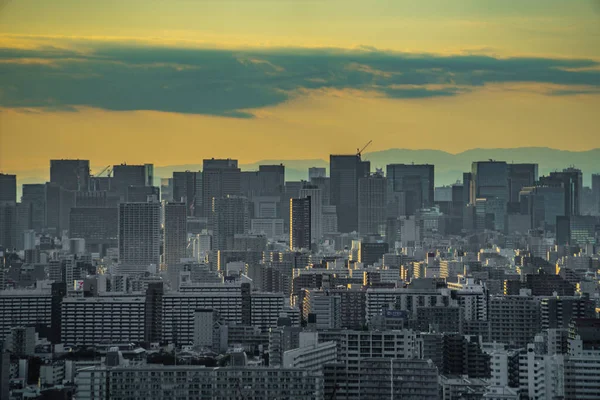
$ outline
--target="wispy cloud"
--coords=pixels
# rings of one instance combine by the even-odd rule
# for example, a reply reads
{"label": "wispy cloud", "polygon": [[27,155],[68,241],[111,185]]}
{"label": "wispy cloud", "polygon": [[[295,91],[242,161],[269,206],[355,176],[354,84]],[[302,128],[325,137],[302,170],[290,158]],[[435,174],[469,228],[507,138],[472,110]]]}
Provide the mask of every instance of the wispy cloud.
{"label": "wispy cloud", "polygon": [[391,98],[407,99],[457,96],[489,84],[548,84],[547,95],[595,94],[600,88],[600,62],[590,59],[538,58],[529,57],[501,58],[476,54],[445,55],[397,53],[368,48],[350,50],[285,48],[276,49],[211,49],[140,45],[127,42],[89,41],[78,44],[83,49],[52,46],[50,40],[47,45],[36,48],[0,48],[0,107],[28,109],[39,108],[72,110],[82,106],[122,111],[135,110],[151,110],[245,118],[254,116],[251,110],[282,103],[301,93],[312,90],[354,90],[372,92]]}

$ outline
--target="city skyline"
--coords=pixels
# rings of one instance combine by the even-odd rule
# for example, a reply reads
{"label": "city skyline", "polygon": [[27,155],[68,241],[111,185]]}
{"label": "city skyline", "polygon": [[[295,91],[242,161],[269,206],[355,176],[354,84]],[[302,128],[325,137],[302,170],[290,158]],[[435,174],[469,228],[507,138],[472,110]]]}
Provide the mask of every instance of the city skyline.
{"label": "city skyline", "polygon": [[[164,166],[210,156],[239,158],[242,163],[271,158],[274,151],[282,158],[312,158],[318,142],[318,157],[347,152],[373,138],[372,152],[389,148],[438,149],[454,153],[476,147],[548,146],[568,150],[586,150],[600,147],[597,112],[600,104],[600,61],[597,2],[532,1],[522,2],[477,1],[443,2],[377,1],[367,7],[362,1],[299,2],[239,1],[197,3],[179,1],[142,6],[141,2],[80,4],[71,0],[64,0],[47,5],[36,1],[8,2],[0,9],[0,53],[3,92],[0,101],[0,169],[16,173],[24,165],[41,167],[47,158],[97,158],[100,165],[145,156]],[[34,143],[25,155],[10,151]],[[78,140],[85,140],[87,146],[77,146]]]}

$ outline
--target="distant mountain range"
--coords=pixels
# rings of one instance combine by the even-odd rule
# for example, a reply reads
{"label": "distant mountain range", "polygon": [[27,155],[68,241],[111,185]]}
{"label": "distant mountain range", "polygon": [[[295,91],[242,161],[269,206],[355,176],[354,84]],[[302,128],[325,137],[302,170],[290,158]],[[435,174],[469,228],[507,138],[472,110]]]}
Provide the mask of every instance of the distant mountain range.
{"label": "distant mountain range", "polygon": [[[538,163],[540,176],[550,172],[563,169],[570,166],[574,166],[582,170],[584,174],[584,184],[590,185],[592,173],[600,173],[600,149],[579,152],[559,150],[542,147],[522,147],[524,148],[500,149],[472,149],[457,154],[453,154],[437,150],[423,150],[391,149],[363,154],[363,159],[371,161],[371,167],[373,171],[377,168],[384,168],[389,164],[398,163],[435,164],[435,179],[438,186],[451,184],[462,179],[462,173],[471,170],[472,161],[501,160],[511,163]],[[266,160],[240,166],[245,170],[256,170],[260,164],[276,164],[283,163],[286,167],[286,180],[296,180],[307,179],[307,169],[312,166],[329,168],[329,160],[315,160]]]}
{"label": "distant mountain range", "polygon": [[[371,161],[371,167],[373,171],[377,168],[385,168],[386,164],[400,163],[435,164],[435,181],[436,186],[448,185],[462,179],[462,173],[470,170],[472,161],[501,160],[511,163],[539,163],[539,173],[542,175],[571,166],[575,166],[584,172],[584,185],[590,185],[592,173],[600,173],[600,149],[596,149],[578,152],[574,151],[558,150],[544,147],[523,147],[503,149],[472,149],[457,154],[453,154],[438,150],[425,150],[391,149],[363,154],[363,159]],[[239,165],[244,170],[257,170],[259,165],[272,164],[284,164],[286,168],[286,180],[291,181],[304,180],[308,179],[308,167],[329,167],[329,160],[318,159],[281,160],[262,160],[249,164]],[[170,177],[173,171],[197,171],[202,169],[202,164],[185,164],[181,165],[155,166],[156,185],[159,185],[159,178]],[[40,170],[29,170],[22,173],[18,172],[19,184],[28,183],[43,182],[48,178],[49,172]]]}

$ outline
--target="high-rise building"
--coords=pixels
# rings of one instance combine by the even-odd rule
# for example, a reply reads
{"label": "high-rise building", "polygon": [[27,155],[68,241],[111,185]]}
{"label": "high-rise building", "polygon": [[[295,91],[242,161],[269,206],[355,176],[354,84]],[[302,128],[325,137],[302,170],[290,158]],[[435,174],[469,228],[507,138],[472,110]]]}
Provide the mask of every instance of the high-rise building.
{"label": "high-rise building", "polygon": [[318,167],[310,167],[308,171],[308,182],[312,182],[313,179],[318,178],[322,178],[326,177],[326,168]]}
{"label": "high-rise building", "polygon": [[542,228],[548,230],[555,230],[557,221],[557,217],[564,216],[565,208],[565,190],[561,183],[549,182],[541,183],[541,182],[531,187],[524,187],[520,193],[520,210],[521,214],[530,216],[530,225],[534,228]]}
{"label": "high-rise building", "polygon": [[358,180],[362,177],[367,176],[370,172],[370,162],[361,160],[360,154],[352,155],[330,155],[330,199],[331,205],[335,205],[338,218],[338,231],[345,233],[352,232],[358,230]]}
{"label": "high-rise building", "polygon": [[507,163],[502,161],[490,161],[473,162],[471,174],[472,179],[471,184],[472,186],[470,203],[474,205],[477,198],[497,198],[507,204],[510,198],[509,183],[509,169]]}
{"label": "high-rise building", "polygon": [[119,260],[120,264],[131,268],[132,271],[138,271],[142,273],[146,271],[148,266],[152,264],[158,266],[160,262],[160,204],[157,200],[144,203],[121,203],[119,206],[119,231],[118,235],[119,243]]}
{"label": "high-rise building", "polygon": [[320,188],[312,185],[307,185],[302,189],[300,191],[300,198],[310,198],[311,222],[311,240],[318,242],[322,239],[323,233],[323,228],[322,193]]}
{"label": "high-rise building", "polygon": [[45,184],[24,184],[22,188],[22,194],[21,203],[24,205],[30,204],[31,208],[31,229],[32,229],[40,233],[45,226],[46,212],[46,205]]}
{"label": "high-rise building", "polygon": [[298,198],[290,199],[290,249],[310,249],[311,245],[311,200],[310,196],[305,198]]}
{"label": "high-rise building", "polygon": [[523,188],[533,186],[538,179],[538,164],[508,164],[509,181],[510,203],[518,203],[520,200],[520,193]]}
{"label": "high-rise building", "polygon": [[387,199],[390,208],[389,210],[390,216],[395,217],[403,215],[415,215],[416,210],[433,206],[435,181],[434,180],[434,165],[396,164],[387,165],[386,175],[387,179]]}
{"label": "high-rise building", "polygon": [[12,250],[17,247],[17,205],[13,202],[7,201],[5,202],[0,202],[0,247]]}
{"label": "high-rise building", "polygon": [[555,186],[560,185],[564,190],[564,216],[581,215],[582,193],[583,189],[582,174],[581,170],[573,168],[568,168],[560,172],[551,172],[549,176],[540,177],[540,183],[549,186]]}
{"label": "high-rise building", "polygon": [[202,173],[200,172],[184,171],[186,172],[173,172],[172,185],[172,197],[175,202],[185,202],[188,216],[199,216],[202,211]]}
{"label": "high-rise building", "polygon": [[50,160],[50,181],[67,190],[76,191],[87,191],[89,186],[90,172],[89,160],[69,159],[63,159],[59,160]]}
{"label": "high-rise building", "polygon": [[149,197],[159,200],[160,196],[160,192],[159,187],[153,186],[128,186],[126,193],[126,202],[146,202]]}
{"label": "high-rise building", "polygon": [[259,165],[259,171],[258,171],[261,196],[280,195],[284,192],[285,186],[285,166],[281,164],[279,165]]}
{"label": "high-rise building", "polygon": [[111,190],[115,191],[120,194],[121,198],[125,200],[127,196],[127,188],[130,186],[153,186],[154,174],[154,168],[153,164],[133,165],[122,164],[113,166],[113,176],[111,180]]}
{"label": "high-rise building", "polygon": [[109,247],[117,247],[118,239],[119,213],[117,207],[76,207],[71,209],[70,214],[70,228],[69,237],[74,238],[81,238],[85,240],[86,249],[90,252],[97,252],[103,255]]}
{"label": "high-rise building", "polygon": [[164,259],[167,268],[171,267],[180,262],[181,258],[186,258],[187,238],[187,232],[186,225],[187,215],[186,211],[187,205],[183,202],[166,202],[164,205]]}
{"label": "high-rise building", "polygon": [[594,206],[593,211],[598,215],[600,215],[600,174],[593,174],[592,177],[592,184],[593,202]]}
{"label": "high-rise building", "polygon": [[238,234],[248,233],[250,226],[248,198],[247,197],[227,195],[227,196],[216,198],[212,198],[212,218],[214,229],[214,233],[213,250],[233,250],[235,235]]}
{"label": "high-rise building", "polygon": [[68,231],[69,227],[70,209],[76,205],[75,191],[69,190],[62,187],[55,183],[46,183],[45,188],[45,198],[46,214],[45,227],[59,236],[64,230]]}
{"label": "high-rise building", "polygon": [[360,235],[375,234],[385,231],[387,199],[387,182],[382,172],[378,172],[367,177],[363,177],[359,179],[358,192],[358,232]]}
{"label": "high-rise building", "polygon": [[202,187],[202,198],[203,216],[209,218],[213,212],[213,199],[219,199],[228,196],[239,196],[241,192],[240,181],[240,171],[237,160],[227,159],[205,159],[203,162]]}
{"label": "high-rise building", "polygon": [[16,175],[13,175],[0,173],[0,202],[16,202]]}

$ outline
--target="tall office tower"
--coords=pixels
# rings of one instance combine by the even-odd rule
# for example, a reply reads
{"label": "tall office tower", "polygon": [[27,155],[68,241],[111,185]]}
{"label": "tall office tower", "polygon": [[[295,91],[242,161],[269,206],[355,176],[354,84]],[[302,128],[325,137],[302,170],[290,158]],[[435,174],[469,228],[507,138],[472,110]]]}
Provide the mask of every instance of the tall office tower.
{"label": "tall office tower", "polygon": [[360,154],[354,155],[330,155],[330,199],[331,205],[335,205],[338,218],[338,230],[343,233],[358,231],[358,182],[359,178],[370,175],[370,162],[361,160]]}
{"label": "tall office tower", "polygon": [[564,205],[564,216],[581,215],[581,206],[583,186],[582,179],[582,174],[581,170],[573,168],[568,168],[560,172],[551,172],[549,176],[540,178],[540,184],[553,186],[559,184],[564,188],[564,194],[565,198]]}
{"label": "tall office tower", "polygon": [[405,164],[391,164],[387,166],[387,195],[388,199],[390,216],[395,217],[403,215],[414,215],[418,209],[432,207],[434,200],[434,188],[435,184],[434,175],[434,165],[424,164],[425,165]]}
{"label": "tall office tower", "polygon": [[122,164],[113,166],[113,176],[111,180],[111,190],[115,191],[120,194],[121,198],[125,201],[127,194],[127,188],[130,186],[153,186],[154,174],[154,168],[153,164],[133,165]]}
{"label": "tall office tower", "polygon": [[592,177],[592,187],[593,199],[595,207],[593,209],[597,215],[600,215],[600,174],[593,174]]}
{"label": "tall office tower", "polygon": [[187,215],[186,211],[187,207],[186,203],[182,202],[164,202],[164,261],[167,267],[171,267],[180,262],[181,259],[186,257],[187,239],[187,231],[186,227]]}
{"label": "tall office tower", "polygon": [[86,250],[90,252],[96,252],[102,255],[106,253],[106,248],[117,247],[118,243],[118,217],[119,213],[117,207],[77,207],[71,208],[70,215],[70,225],[69,238],[81,238],[85,240]]}
{"label": "tall office tower", "polygon": [[45,184],[23,184],[21,202],[24,205],[29,204],[31,207],[31,229],[41,232],[45,226],[46,214],[46,203]]}
{"label": "tall office tower", "polygon": [[471,202],[471,192],[473,188],[472,185],[472,175],[470,172],[467,172],[463,173],[463,205],[465,206]]}
{"label": "tall office tower", "polygon": [[70,209],[76,205],[75,191],[65,189],[57,184],[53,183],[46,183],[45,188],[45,196],[46,214],[45,227],[56,234],[60,236],[62,232],[69,229]]}
{"label": "tall office tower", "polygon": [[0,247],[12,250],[17,247],[17,207],[15,203],[10,201],[3,202],[0,202]]}
{"label": "tall office tower", "polygon": [[508,164],[510,203],[519,203],[520,199],[520,191],[525,187],[533,186],[538,179],[538,164]]}
{"label": "tall office tower", "polygon": [[243,234],[249,231],[250,224],[248,199],[246,197],[226,195],[226,196],[212,199],[212,217],[214,229],[213,236],[214,240],[213,250],[234,250],[234,239],[236,234]]}
{"label": "tall office tower", "polygon": [[184,171],[186,172],[173,172],[172,185],[172,199],[176,202],[185,202],[188,216],[199,216],[202,210],[202,173],[200,172]]}
{"label": "tall office tower", "polygon": [[330,199],[330,177],[313,177],[309,183],[321,189],[322,197],[322,202],[323,206],[328,206],[331,204]]}
{"label": "tall office tower", "polygon": [[[16,203],[17,220],[16,221],[16,248],[20,250],[30,249],[35,246],[31,246],[31,242],[28,242],[29,247],[25,247],[26,240],[24,235],[26,231],[35,239],[35,233],[31,233],[32,226],[31,213],[32,208],[31,204],[25,203]],[[33,244],[36,242],[33,240]]]}
{"label": "tall office tower", "polygon": [[482,161],[480,162],[473,162],[471,174],[472,179],[471,184],[472,186],[470,203],[474,205],[477,198],[497,198],[502,200],[506,203],[510,200],[509,181],[509,171],[507,162],[495,161]]}
{"label": "tall office tower", "polygon": [[240,171],[237,160],[227,159],[207,159],[203,161],[202,192],[202,202],[203,216],[208,218],[212,215],[213,203],[213,199],[218,199],[228,196],[239,196],[241,192],[240,189]]}
{"label": "tall office tower", "polygon": [[17,189],[16,180],[16,175],[13,175],[0,173],[0,202],[16,202],[16,187]]}
{"label": "tall office tower", "polygon": [[361,235],[374,234],[385,231],[387,199],[387,181],[381,170],[369,176],[359,179],[358,192],[358,233]]}
{"label": "tall office tower", "polygon": [[149,196],[157,200],[161,199],[160,198],[160,192],[159,187],[153,186],[129,186],[126,191],[126,202],[146,202]]}
{"label": "tall office tower", "polygon": [[322,238],[323,234],[323,228],[322,193],[320,188],[312,185],[307,185],[302,189],[300,191],[300,198],[310,198],[311,220],[311,240],[312,240],[318,243]]}
{"label": "tall office tower", "polygon": [[265,196],[272,195],[282,195],[285,189],[285,166],[282,164],[278,165],[259,165],[259,170],[258,172],[261,195]]}
{"label": "tall office tower", "polygon": [[171,201],[174,199],[173,196],[173,178],[162,178],[160,183],[161,201]]}
{"label": "tall office tower", "polygon": [[69,159],[63,159],[59,160],[50,160],[50,181],[65,189],[75,191],[87,191],[89,186],[90,172],[89,160]]}
{"label": "tall office tower", "polygon": [[530,221],[531,227],[552,230],[556,228],[557,217],[564,216],[565,206],[565,190],[561,183],[553,182],[544,184],[540,183],[535,186],[523,188],[520,193],[520,210],[521,214],[530,216]]}
{"label": "tall office tower", "polygon": [[119,206],[119,215],[118,222],[119,230],[118,234],[119,250],[119,263],[128,267],[132,267],[131,271],[142,273],[146,271],[148,266],[151,264],[158,266],[160,263],[160,203],[157,201],[149,201],[145,203],[121,203]]}
{"label": "tall office tower", "polygon": [[310,249],[311,245],[311,200],[310,196],[305,198],[296,198],[290,199],[290,249],[294,250],[303,249]]}
{"label": "tall office tower", "polygon": [[470,195],[471,195],[470,204],[476,205],[478,199],[486,199],[479,202],[480,206],[486,203],[486,209],[485,214],[489,216],[493,215],[493,229],[500,230],[504,230],[504,224],[508,203],[510,199],[509,180],[509,170],[507,162],[491,161],[472,162],[472,166],[471,177],[472,177]]}
{"label": "tall office tower", "polygon": [[310,167],[308,171],[308,179],[310,183],[314,178],[325,178],[326,176],[326,168],[316,167]]}

